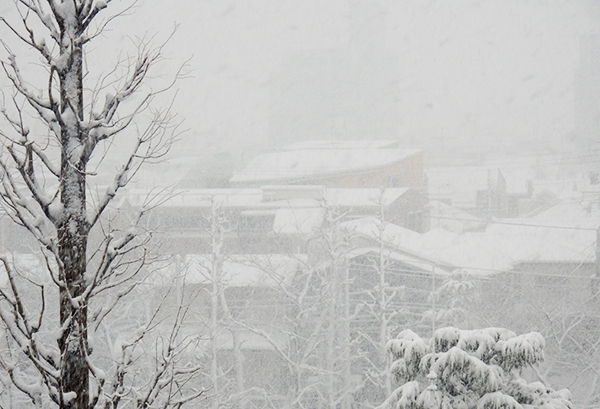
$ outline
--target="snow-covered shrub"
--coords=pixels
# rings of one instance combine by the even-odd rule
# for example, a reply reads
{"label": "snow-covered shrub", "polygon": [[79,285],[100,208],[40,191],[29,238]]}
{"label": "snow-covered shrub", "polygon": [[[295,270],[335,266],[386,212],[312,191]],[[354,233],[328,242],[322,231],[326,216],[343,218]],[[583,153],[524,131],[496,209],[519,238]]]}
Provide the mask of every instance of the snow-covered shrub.
{"label": "snow-covered shrub", "polygon": [[517,336],[511,331],[500,328],[490,328],[478,330],[461,330],[451,327],[436,330],[431,339],[426,340],[409,330],[402,331],[397,338],[389,341],[387,347],[393,361],[391,370],[401,384],[378,409],[524,409],[541,408],[564,409],[571,408],[569,390],[555,391],[540,382],[529,383],[521,377],[522,370],[543,361],[544,338],[538,333],[533,332]]}

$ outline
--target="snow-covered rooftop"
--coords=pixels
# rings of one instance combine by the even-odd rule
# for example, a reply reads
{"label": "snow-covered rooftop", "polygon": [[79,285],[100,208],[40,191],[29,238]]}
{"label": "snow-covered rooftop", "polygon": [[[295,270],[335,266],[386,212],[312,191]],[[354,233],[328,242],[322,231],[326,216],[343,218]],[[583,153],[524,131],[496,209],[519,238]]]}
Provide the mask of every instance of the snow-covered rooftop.
{"label": "snow-covered rooftop", "polygon": [[[577,263],[590,262],[595,259],[596,229],[600,224],[600,217],[587,217],[583,219],[576,219],[574,215],[570,220],[559,220],[542,217],[529,219],[506,219],[490,224],[484,232],[473,232],[458,234],[439,228],[420,234],[393,224],[386,225],[384,231],[384,239],[392,249],[409,253],[437,264],[450,265],[483,275],[510,270],[520,263],[533,262],[548,262]],[[345,226],[360,234],[374,238],[379,234],[379,221],[372,217],[347,222]],[[563,214],[569,214],[568,205],[561,206]],[[559,208],[551,211],[560,212]]]}
{"label": "snow-covered rooftop", "polygon": [[600,223],[600,210],[597,203],[597,193],[592,195],[575,191],[562,192],[559,198],[560,202],[549,208],[539,213],[533,218],[536,222],[541,223],[574,227],[591,228],[597,227]]}
{"label": "snow-covered rooftop", "polygon": [[422,151],[416,149],[376,148],[312,148],[290,149],[279,152],[265,153],[254,158],[245,169],[237,173],[229,180],[234,183],[250,182],[295,180],[319,176],[335,175],[340,173],[355,172],[379,168],[393,164],[420,153]]}

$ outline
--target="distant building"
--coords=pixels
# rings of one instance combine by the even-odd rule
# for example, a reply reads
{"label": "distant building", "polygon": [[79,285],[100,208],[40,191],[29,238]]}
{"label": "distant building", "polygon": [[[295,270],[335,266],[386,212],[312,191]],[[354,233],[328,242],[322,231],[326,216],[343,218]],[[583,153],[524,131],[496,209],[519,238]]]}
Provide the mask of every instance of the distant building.
{"label": "distant building", "polygon": [[[348,188],[327,188],[323,186],[306,186],[264,186],[260,189],[202,189],[182,191],[160,200],[163,204],[148,213],[145,222],[148,229],[164,232],[165,239],[164,248],[175,254],[201,254],[208,250],[211,212],[218,210],[224,217],[227,231],[225,245],[227,251],[235,253],[260,253],[278,251],[304,251],[307,239],[322,225],[324,210],[327,206],[335,208],[347,220],[383,213],[386,220],[415,231],[423,232],[428,228],[426,210],[427,198],[413,188],[368,189]],[[146,199],[147,191],[132,191],[128,196],[127,202],[134,208],[141,206]]]}
{"label": "distant building", "polygon": [[400,149],[396,141],[308,141],[287,146],[280,151],[261,154],[254,158],[245,169],[233,175],[230,181],[232,187],[259,187],[265,185],[322,185],[328,188],[386,188],[409,187],[424,190],[426,185],[423,169],[423,151],[415,149]]}
{"label": "distant building", "polygon": [[474,166],[457,167],[439,167],[431,168],[426,171],[428,183],[428,195],[430,199],[441,202],[481,218],[487,218],[494,217],[499,218],[520,216],[525,208],[523,200],[531,197],[533,189],[532,181],[527,174],[521,175],[515,175],[511,172],[511,178],[507,180],[503,171],[496,167]]}
{"label": "distant building", "polygon": [[[461,269],[473,275],[486,276],[509,272],[518,274],[523,282],[539,276],[541,281],[558,277],[583,279],[588,289],[594,268],[597,230],[600,226],[597,206],[590,214],[584,203],[573,203],[571,199],[531,218],[506,219],[497,223],[491,222],[483,231],[458,234],[439,228],[421,234],[393,224],[386,224],[382,239],[395,252],[447,270]],[[347,222],[345,226],[371,243],[375,240],[379,240],[379,221],[372,216]]]}
{"label": "distant building", "polygon": [[[536,329],[543,324],[540,312],[561,313],[560,320],[578,313],[574,326],[566,331],[576,340],[584,338],[575,332],[597,330],[597,306],[593,304],[596,228],[600,225],[597,206],[587,207],[585,202],[577,203],[583,196],[574,194],[563,203],[528,219],[514,219],[491,224],[482,232],[458,234],[439,228],[422,234],[389,222],[408,210],[401,203],[416,191],[412,189],[321,189],[317,186],[268,186],[261,189],[211,190],[184,192],[166,201],[157,217],[168,225],[169,217],[181,217],[181,223],[173,227],[172,234],[187,234],[176,262],[158,276],[159,285],[178,287],[171,296],[186,295],[189,300],[190,315],[185,322],[183,336],[197,336],[205,350],[212,341],[213,353],[227,369],[221,378],[233,383],[248,374],[261,374],[249,378],[243,386],[248,390],[267,391],[261,395],[248,395],[253,407],[267,407],[264,401],[271,400],[270,407],[283,407],[295,390],[294,365],[285,365],[286,357],[295,357],[297,341],[333,334],[340,343],[349,341],[361,353],[355,353],[351,374],[360,381],[378,355],[379,345],[375,342],[383,329],[393,332],[408,327],[424,332],[433,330],[461,312],[461,303],[444,302],[444,295],[453,296],[455,290],[475,288],[477,298],[460,295],[476,311],[478,319],[490,319],[491,325],[507,321],[519,332]],[[235,253],[219,248],[220,259],[205,248],[189,246],[208,238],[202,235],[202,220],[215,203],[220,203],[231,218],[229,226],[240,229],[238,238],[246,245],[261,236],[270,237],[280,245],[288,238],[304,242],[323,222],[322,203],[336,205],[347,220],[338,226],[349,238],[336,258],[313,258],[305,251],[267,253],[264,241],[256,248],[263,252]],[[300,292],[312,309],[319,300],[337,297],[332,304],[345,310],[331,323],[321,309],[316,315],[300,309],[294,294],[286,291],[321,274],[326,278],[338,277],[326,284],[337,285],[338,292],[319,291],[324,287],[299,285]],[[357,399],[383,392],[366,382],[356,389]],[[326,342],[316,342],[311,347],[311,360],[326,350]],[[384,288],[383,297],[390,301],[385,310],[376,303],[377,294]],[[593,310],[575,311],[581,300],[589,299]],[[198,323],[208,322],[211,316],[221,318],[210,327],[197,327]],[[215,313],[216,298],[226,306],[226,313]],[[562,377],[567,370],[560,370],[548,375],[551,380]],[[311,378],[302,381],[311,387],[323,383]],[[146,303],[157,302],[161,297],[147,297]],[[383,207],[385,218],[376,216]],[[382,326],[392,312],[394,318]],[[348,325],[339,325],[346,316]],[[597,340],[596,332],[587,339]],[[208,354],[200,358],[208,362]]]}

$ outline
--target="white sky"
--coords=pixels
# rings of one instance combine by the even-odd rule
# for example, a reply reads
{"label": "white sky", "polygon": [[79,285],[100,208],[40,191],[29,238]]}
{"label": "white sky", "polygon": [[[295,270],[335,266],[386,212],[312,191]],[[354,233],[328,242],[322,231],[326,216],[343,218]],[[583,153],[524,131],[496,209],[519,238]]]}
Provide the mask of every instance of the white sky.
{"label": "white sky", "polygon": [[[558,138],[574,129],[574,78],[579,62],[579,36],[600,32],[600,1],[465,0],[401,1],[370,1],[366,4],[378,6],[384,23],[382,49],[397,55],[399,97],[397,103],[399,136],[458,137],[468,140],[486,140],[498,138]],[[227,1],[170,1],[146,0],[133,17],[139,30],[166,30],[176,21],[181,24],[169,51],[181,58],[192,55],[195,78],[187,83],[180,93],[184,116],[195,133],[219,140],[259,143],[268,140],[273,82],[287,74],[280,72],[283,58],[296,53],[350,48],[351,7],[355,2],[347,0],[308,1],[264,0]],[[365,16],[362,24],[369,26],[369,16]],[[299,104],[298,110],[308,110],[304,106]]]}
{"label": "white sky", "polygon": [[[288,131],[322,136],[328,133],[352,133],[353,124],[359,123],[351,136],[356,139],[367,129],[375,129],[373,137],[402,138],[417,147],[427,141],[446,143],[454,138],[464,142],[498,143],[512,140],[559,141],[574,130],[574,82],[579,60],[580,36],[600,33],[600,2],[592,0],[414,0],[406,1],[364,0],[176,0],[141,0],[135,12],[112,23],[110,32],[97,42],[90,61],[101,55],[102,62],[113,61],[111,55],[129,44],[128,37],[158,34],[158,39],[167,37],[174,24],[179,23],[179,29],[165,49],[168,62],[159,68],[161,74],[175,71],[178,64],[191,57],[192,78],[181,83],[175,108],[185,120],[190,132],[184,150],[188,153],[191,146],[230,143],[248,145],[265,143]],[[362,88],[356,94],[365,104],[343,105],[345,96],[318,95],[318,87],[298,93],[307,68],[290,69],[290,61],[302,61],[302,56],[368,48],[372,39],[379,56],[392,55],[392,61],[384,66],[366,69],[367,78],[351,74],[348,90],[360,82]],[[319,119],[315,111],[323,111],[322,106],[332,110],[337,118]],[[382,84],[393,90],[391,97],[377,103]],[[288,101],[282,84],[295,84],[295,94]],[[353,65],[343,64],[324,71],[330,75]],[[372,85],[374,76],[386,76],[385,82]],[[359,52],[358,66],[366,62],[364,52]],[[376,115],[382,108],[390,110],[382,119]],[[116,0],[110,5],[118,7],[129,2]],[[368,32],[353,36],[356,28]],[[295,120],[287,116],[291,108]]]}

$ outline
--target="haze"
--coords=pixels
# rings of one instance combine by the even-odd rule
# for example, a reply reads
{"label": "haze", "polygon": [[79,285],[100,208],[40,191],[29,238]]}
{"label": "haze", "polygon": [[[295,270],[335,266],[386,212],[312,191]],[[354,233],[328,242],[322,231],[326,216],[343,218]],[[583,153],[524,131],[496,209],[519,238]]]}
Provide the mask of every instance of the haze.
{"label": "haze", "polygon": [[213,1],[143,2],[132,16],[116,22],[130,33],[168,32],[176,21],[181,26],[166,50],[177,61],[192,56],[193,77],[180,88],[177,107],[191,131],[190,136],[195,143],[258,145],[324,137],[344,139],[397,139],[415,147],[447,145],[482,146],[508,144],[533,151],[538,145],[559,147],[581,135],[575,119],[587,113],[578,113],[575,101],[586,40],[600,33],[600,4],[593,1],[411,1]]}
{"label": "haze", "polygon": [[91,1],[0,0],[0,61],[4,71],[0,85],[0,407],[64,405],[167,407],[342,409],[412,407],[593,409],[600,407],[600,201],[600,3],[596,0],[303,0],[189,0]]}

